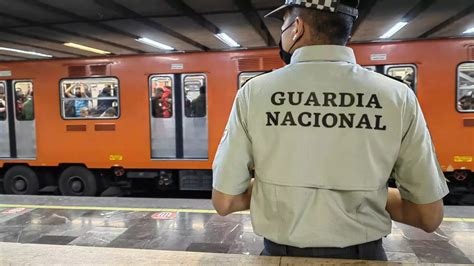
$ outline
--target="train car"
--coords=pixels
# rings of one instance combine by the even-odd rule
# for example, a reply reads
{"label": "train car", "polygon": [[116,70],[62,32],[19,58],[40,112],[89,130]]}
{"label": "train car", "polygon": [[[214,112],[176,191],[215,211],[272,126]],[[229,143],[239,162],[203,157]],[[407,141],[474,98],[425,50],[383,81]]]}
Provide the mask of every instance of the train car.
{"label": "train car", "polygon": [[[0,63],[0,165],[5,194],[36,194],[42,191],[58,190],[65,196],[92,196],[101,194],[109,187],[130,187],[138,180],[147,180],[151,189],[210,190],[212,182],[212,162],[223,132],[236,92],[245,81],[254,76],[283,66],[276,49],[264,49],[201,53],[125,56],[94,58]],[[443,171],[451,181],[468,186],[473,184],[474,152],[474,39],[446,39],[436,40],[383,43],[353,44],[359,63],[371,70],[392,76],[410,85],[417,95],[424,111]]]}

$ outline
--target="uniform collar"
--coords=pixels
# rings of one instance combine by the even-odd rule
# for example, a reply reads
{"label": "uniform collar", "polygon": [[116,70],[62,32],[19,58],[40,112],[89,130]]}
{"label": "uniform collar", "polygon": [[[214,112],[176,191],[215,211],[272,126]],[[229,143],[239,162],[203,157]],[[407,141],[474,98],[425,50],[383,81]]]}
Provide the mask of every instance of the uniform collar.
{"label": "uniform collar", "polygon": [[335,45],[315,45],[311,46],[307,46],[299,48],[295,51],[293,55],[291,60],[291,64],[303,62],[314,61],[340,61],[347,62],[352,64],[356,64],[356,60],[355,55],[352,49],[348,47]]}

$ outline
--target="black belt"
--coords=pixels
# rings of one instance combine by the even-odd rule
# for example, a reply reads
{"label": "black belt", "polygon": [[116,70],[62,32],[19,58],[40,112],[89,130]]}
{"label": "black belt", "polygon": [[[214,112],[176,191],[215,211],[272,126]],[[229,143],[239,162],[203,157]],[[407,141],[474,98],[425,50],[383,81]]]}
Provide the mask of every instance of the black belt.
{"label": "black belt", "polygon": [[264,238],[264,244],[265,248],[261,255],[268,256],[278,256],[301,257],[331,258],[336,259],[370,260],[387,261],[386,255],[382,245],[382,239],[375,241],[361,244],[344,248],[300,248],[278,244]]}

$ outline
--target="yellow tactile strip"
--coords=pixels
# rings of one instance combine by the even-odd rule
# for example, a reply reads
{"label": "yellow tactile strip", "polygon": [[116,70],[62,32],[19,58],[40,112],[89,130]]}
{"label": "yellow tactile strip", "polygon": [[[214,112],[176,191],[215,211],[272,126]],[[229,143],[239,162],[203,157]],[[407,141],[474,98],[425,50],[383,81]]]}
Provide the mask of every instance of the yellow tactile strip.
{"label": "yellow tactile strip", "polygon": [[[143,208],[121,207],[110,207],[88,206],[65,206],[43,205],[28,205],[6,204],[0,204],[0,208],[14,208],[37,209],[50,209],[73,210],[83,210],[106,211],[117,211],[140,212],[166,212],[189,213],[195,213],[214,214],[218,213],[214,210],[185,209],[152,208]],[[457,222],[474,223],[474,218],[461,218],[445,217],[443,222]],[[240,212],[235,214],[248,215],[250,214],[249,210],[244,212]]]}
{"label": "yellow tactile strip", "polygon": [[[0,204],[0,208],[14,208],[37,209],[51,209],[74,210],[84,210],[107,211],[117,211],[140,212],[169,212],[190,213],[194,213],[215,214],[218,213],[214,210],[210,210],[188,209],[179,209],[157,208],[141,208],[119,207],[109,207],[87,206],[65,206],[43,205],[28,205],[6,204]],[[251,213],[247,211],[245,212],[239,212],[239,214],[249,215]]]}

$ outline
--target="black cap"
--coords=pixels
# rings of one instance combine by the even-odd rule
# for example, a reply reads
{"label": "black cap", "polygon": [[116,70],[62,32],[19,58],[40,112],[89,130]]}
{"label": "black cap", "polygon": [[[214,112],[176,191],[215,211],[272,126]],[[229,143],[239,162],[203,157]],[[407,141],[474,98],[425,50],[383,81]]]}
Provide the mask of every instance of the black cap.
{"label": "black cap", "polygon": [[286,0],[285,4],[274,10],[266,15],[265,14],[265,18],[269,17],[276,18],[282,20],[285,12],[287,8],[291,7],[295,7],[308,8],[323,11],[334,13],[340,13],[348,15],[354,17],[354,19],[357,19],[358,13],[359,0]]}

